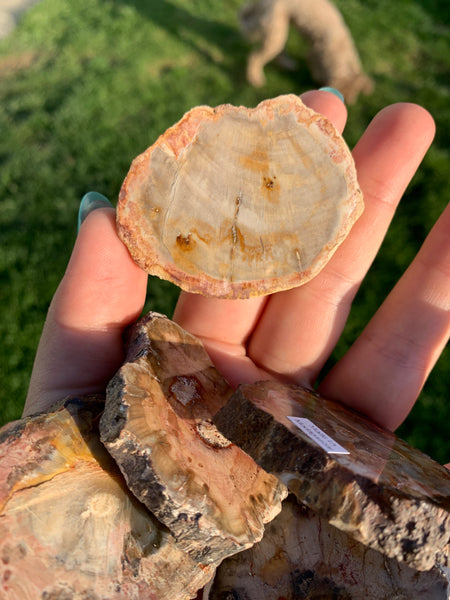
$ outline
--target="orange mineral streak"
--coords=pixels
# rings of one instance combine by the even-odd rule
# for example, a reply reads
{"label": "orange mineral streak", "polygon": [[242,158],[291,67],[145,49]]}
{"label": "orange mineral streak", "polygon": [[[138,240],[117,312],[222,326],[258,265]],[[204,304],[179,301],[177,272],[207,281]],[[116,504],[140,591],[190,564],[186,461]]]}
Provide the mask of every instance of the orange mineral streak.
{"label": "orange mineral streak", "polygon": [[6,600],[34,600],[72,598],[106,598],[110,600],[169,599],[189,600],[213,576],[213,568],[200,566],[179,549],[171,535],[127,489],[119,470],[98,438],[98,419],[104,406],[104,399],[94,400],[90,398],[68,400],[48,414],[35,416],[8,424],[0,429],[0,501],[2,505],[0,516],[0,598]]}
{"label": "orange mineral streak", "polygon": [[118,231],[135,261],[147,272],[169,280],[188,291],[209,296],[240,298],[267,294],[301,285],[317,274],[329,260],[363,210],[363,202],[351,153],[339,133],[327,119],[305,106],[297,96],[287,95],[264,101],[253,109],[224,105],[213,108],[202,106],[192,109],[133,162],[121,190],[117,209]]}
{"label": "orange mineral streak", "polygon": [[[99,442],[95,443],[84,439],[80,431],[73,422],[73,418],[69,413],[64,414],[60,412],[46,417],[48,430],[45,441],[43,441],[39,425],[32,421],[26,425],[26,434],[28,441],[28,445],[24,446],[20,439],[12,440],[7,448],[1,448],[4,454],[0,456],[3,471],[9,471],[8,479],[0,478],[0,515],[8,502],[18,491],[39,485],[73,469],[77,468],[80,464],[91,465],[98,470],[98,457],[99,453],[108,462],[109,458]],[[36,462],[23,467],[26,462],[30,447],[35,448],[36,456]]]}

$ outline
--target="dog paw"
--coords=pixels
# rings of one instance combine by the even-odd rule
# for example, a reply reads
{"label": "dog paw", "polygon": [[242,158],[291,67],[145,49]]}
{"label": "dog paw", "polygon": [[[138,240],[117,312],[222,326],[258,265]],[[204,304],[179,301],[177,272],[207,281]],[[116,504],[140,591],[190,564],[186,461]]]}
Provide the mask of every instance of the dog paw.
{"label": "dog paw", "polygon": [[247,79],[250,84],[254,87],[262,87],[265,85],[266,81],[265,77],[262,71],[256,71],[248,70],[247,73]]}

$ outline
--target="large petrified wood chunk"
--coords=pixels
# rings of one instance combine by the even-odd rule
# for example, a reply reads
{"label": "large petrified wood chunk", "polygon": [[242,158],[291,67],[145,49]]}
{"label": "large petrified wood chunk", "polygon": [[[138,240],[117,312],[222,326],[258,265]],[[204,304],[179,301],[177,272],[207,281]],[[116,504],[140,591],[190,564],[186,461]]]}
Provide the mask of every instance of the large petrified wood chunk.
{"label": "large petrified wood chunk", "polygon": [[[450,537],[450,473],[443,467],[390,432],[376,426],[363,417],[300,387],[271,382],[261,382],[256,384],[240,386],[229,402],[216,416],[214,421],[220,431],[247,452],[266,470],[277,475],[300,500],[333,525],[368,546],[419,570],[430,569],[437,561],[445,561]],[[298,426],[287,417],[299,418]]]}
{"label": "large petrified wood chunk", "polygon": [[262,541],[246,551],[228,558],[219,566],[206,600],[320,600],[448,600],[450,589],[448,576],[443,568],[436,566],[429,571],[417,571],[359,543],[296,501],[292,495],[284,501],[281,513],[267,526]]}
{"label": "large petrified wood chunk", "polygon": [[347,145],[329,120],[304,105],[296,95],[286,95],[262,102],[254,109],[224,105],[214,108],[203,106],[192,109],[133,162],[121,190],[117,209],[118,231],[135,261],[145,270],[175,283],[183,289],[209,296],[241,298],[269,293],[293,287],[309,280],[323,267],[346,236],[363,209],[362,195],[359,189],[353,160]]}
{"label": "large petrified wood chunk", "polygon": [[100,423],[101,439],[119,466],[130,489],[171,531],[180,547],[200,563],[214,563],[259,541],[263,534],[264,523],[274,518],[281,508],[281,501],[286,495],[285,487],[272,475],[266,473],[244,452],[221,435],[212,423],[211,418],[228,399],[232,390],[214,367],[199,340],[162,315],[151,313],[132,328],[126,362],[108,386],[105,411]]}
{"label": "large petrified wood chunk", "polygon": [[119,470],[99,440],[98,421],[105,398],[73,399],[63,402],[51,412],[11,423],[0,429],[0,597],[5,600],[139,600],[143,598],[163,600],[189,600],[212,577],[213,571],[210,567],[198,565],[176,545],[172,536],[127,489]]}

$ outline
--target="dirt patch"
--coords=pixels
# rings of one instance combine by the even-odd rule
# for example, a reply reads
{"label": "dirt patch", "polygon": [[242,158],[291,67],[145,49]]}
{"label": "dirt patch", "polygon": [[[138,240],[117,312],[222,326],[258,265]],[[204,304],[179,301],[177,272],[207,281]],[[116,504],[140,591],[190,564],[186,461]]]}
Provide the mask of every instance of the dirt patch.
{"label": "dirt patch", "polygon": [[28,68],[34,63],[37,58],[37,52],[25,52],[20,54],[15,54],[1,58],[0,59],[0,78],[5,77],[23,70]]}

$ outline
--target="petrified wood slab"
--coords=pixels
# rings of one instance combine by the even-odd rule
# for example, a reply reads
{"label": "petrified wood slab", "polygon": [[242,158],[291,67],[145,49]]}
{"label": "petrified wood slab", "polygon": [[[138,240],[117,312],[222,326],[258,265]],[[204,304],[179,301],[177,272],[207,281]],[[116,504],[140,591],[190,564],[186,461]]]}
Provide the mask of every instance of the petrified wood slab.
{"label": "petrified wood slab", "polygon": [[[300,500],[333,525],[368,546],[419,570],[429,570],[437,561],[445,564],[450,536],[450,473],[443,467],[390,432],[376,426],[363,417],[302,388],[273,382],[263,382],[252,385],[241,385],[229,402],[216,416],[214,421],[220,431],[249,454],[266,470],[277,475]],[[304,419],[301,430],[288,417]]]}
{"label": "petrified wood slab", "polygon": [[330,599],[339,600],[448,600],[449,589],[449,578],[441,567],[435,566],[429,571],[417,571],[359,543],[299,503],[290,495],[283,503],[282,512],[267,526],[262,541],[246,551],[225,560],[218,568],[207,597],[203,600],[308,600]]}
{"label": "petrified wood slab", "polygon": [[180,547],[200,563],[215,563],[232,554],[247,548],[261,539],[265,523],[274,518],[281,508],[281,500],[286,496],[286,488],[274,476],[266,473],[244,452],[224,438],[210,421],[216,411],[227,402],[232,390],[214,367],[199,340],[162,315],[151,313],[131,329],[126,362],[108,386],[105,411],[100,423],[101,439],[121,469],[129,488],[171,531]]}
{"label": "petrified wood slab", "polygon": [[262,102],[254,109],[224,105],[214,108],[203,106],[192,109],[133,162],[121,190],[117,209],[118,231],[135,261],[145,270],[175,283],[183,289],[209,296],[240,298],[265,294],[293,287],[309,280],[323,267],[346,236],[363,209],[362,195],[357,182],[353,159],[347,145],[329,120],[304,105],[296,95],[286,95]]}
{"label": "petrified wood slab", "polygon": [[0,431],[0,595],[3,600],[137,600],[143,599],[188,600],[212,577],[213,570],[206,566],[200,566],[181,551],[170,534],[127,489],[119,471],[98,439],[98,420],[104,399],[83,400],[74,398],[61,403],[52,413],[23,419],[4,426]]}

